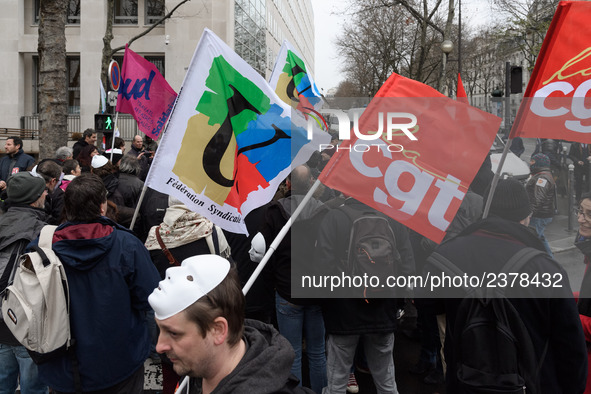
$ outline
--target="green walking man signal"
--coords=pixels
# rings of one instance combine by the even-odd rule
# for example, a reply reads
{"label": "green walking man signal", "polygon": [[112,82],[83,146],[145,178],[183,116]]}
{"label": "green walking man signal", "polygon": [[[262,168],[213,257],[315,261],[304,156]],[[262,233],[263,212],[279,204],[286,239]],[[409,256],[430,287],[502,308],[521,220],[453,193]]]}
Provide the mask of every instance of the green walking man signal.
{"label": "green walking man signal", "polygon": [[114,122],[112,114],[95,114],[95,131],[99,132],[108,133],[112,133],[114,128]]}

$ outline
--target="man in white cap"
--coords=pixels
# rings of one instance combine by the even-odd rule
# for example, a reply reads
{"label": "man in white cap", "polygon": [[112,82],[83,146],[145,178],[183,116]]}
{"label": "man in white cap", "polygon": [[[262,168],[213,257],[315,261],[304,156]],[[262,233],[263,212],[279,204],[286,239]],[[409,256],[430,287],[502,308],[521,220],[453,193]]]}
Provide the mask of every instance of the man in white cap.
{"label": "man in white cap", "polygon": [[228,260],[216,255],[199,255],[184,260],[180,267],[169,268],[164,279],[149,297],[149,302],[155,312],[156,321],[161,331],[156,349],[160,353],[165,353],[172,362],[175,373],[189,377],[189,384],[179,394],[210,393],[214,390],[218,393],[306,393],[310,390],[297,386],[298,381],[290,372],[294,357],[294,353],[288,341],[271,326],[257,321],[244,319],[244,299],[236,269],[230,267]]}

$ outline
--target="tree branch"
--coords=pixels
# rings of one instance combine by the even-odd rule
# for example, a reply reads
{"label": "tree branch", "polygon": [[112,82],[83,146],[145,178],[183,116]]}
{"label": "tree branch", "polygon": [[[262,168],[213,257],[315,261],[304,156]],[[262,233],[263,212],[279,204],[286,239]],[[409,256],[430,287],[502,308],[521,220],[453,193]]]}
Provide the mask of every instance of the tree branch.
{"label": "tree branch", "polygon": [[[182,5],[191,0],[183,0],[175,6],[170,12],[165,15],[160,19],[153,24],[152,26],[141,33],[131,38],[127,44],[129,47],[135,41],[140,38],[146,35],[156,27],[161,24],[167,19],[171,17],[176,10]],[[125,45],[114,48],[112,51],[113,54],[124,49],[125,49]]]}

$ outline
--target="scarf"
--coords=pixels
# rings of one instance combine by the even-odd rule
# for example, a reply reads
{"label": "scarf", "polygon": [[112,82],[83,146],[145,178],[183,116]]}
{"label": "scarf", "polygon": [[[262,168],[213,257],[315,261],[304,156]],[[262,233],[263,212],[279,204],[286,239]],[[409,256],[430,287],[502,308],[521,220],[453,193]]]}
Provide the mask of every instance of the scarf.
{"label": "scarf", "polygon": [[[205,238],[211,253],[214,254],[214,249],[213,238],[211,235],[214,227],[217,233],[220,251],[220,255],[225,258],[230,257],[230,248],[222,231],[206,218],[199,214],[191,211],[184,204],[179,204],[168,207],[160,227],[160,235],[167,248],[171,249]],[[160,250],[161,248],[157,240],[155,233],[158,226],[155,226],[150,229],[145,245],[148,250]]]}

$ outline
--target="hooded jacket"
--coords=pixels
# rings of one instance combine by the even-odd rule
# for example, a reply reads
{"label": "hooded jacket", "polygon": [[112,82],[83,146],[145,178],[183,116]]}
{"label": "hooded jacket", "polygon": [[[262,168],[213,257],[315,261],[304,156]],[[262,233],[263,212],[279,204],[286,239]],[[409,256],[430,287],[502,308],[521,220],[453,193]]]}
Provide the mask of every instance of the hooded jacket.
{"label": "hooded jacket", "polygon": [[[211,394],[224,394],[228,393],[237,394],[249,394],[253,393],[263,394],[314,393],[309,389],[298,386],[298,379],[291,372],[291,368],[294,358],[294,352],[289,342],[283,337],[270,325],[265,324],[259,321],[246,319],[243,339],[246,344],[246,352],[234,370],[222,380]],[[202,394],[201,379],[191,377],[188,390],[183,390],[178,394]]]}
{"label": "hooded jacket", "polygon": [[[147,298],[158,284],[160,278],[145,247],[131,232],[102,216],[91,223],[65,223],[59,226],[54,235],[52,248],[63,264],[68,279],[70,298],[70,320],[72,336],[76,342],[75,352],[79,365],[83,391],[94,391],[108,388],[125,380],[140,368],[149,355],[150,339],[144,314],[150,309]],[[70,358],[66,355],[39,365],[39,375],[42,381],[58,391],[71,392],[75,391]],[[38,244],[36,239],[30,246]]]}

